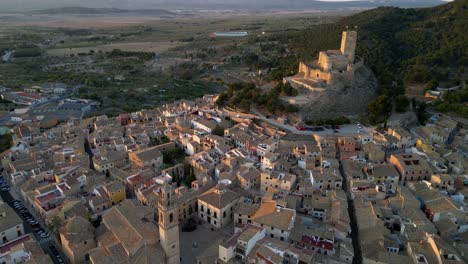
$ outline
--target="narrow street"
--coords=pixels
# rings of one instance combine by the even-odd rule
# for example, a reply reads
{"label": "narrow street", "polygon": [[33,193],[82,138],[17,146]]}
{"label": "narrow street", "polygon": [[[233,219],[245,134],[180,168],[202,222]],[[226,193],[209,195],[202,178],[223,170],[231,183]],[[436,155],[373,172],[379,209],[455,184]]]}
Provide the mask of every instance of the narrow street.
{"label": "narrow street", "polygon": [[[15,199],[10,192],[4,191],[0,191],[0,195],[3,201],[9,205],[23,220],[23,222],[25,233],[29,234],[35,238],[46,254],[48,254],[54,263],[60,264],[65,262],[61,262],[57,259],[57,255],[52,252],[53,247],[60,252],[59,254],[63,260],[65,259],[61,251],[61,247],[56,245],[54,238],[51,238],[55,235],[49,232],[50,236],[52,236],[47,239],[39,237],[34,231],[30,224],[26,222],[23,216],[19,214],[13,205],[13,202]],[[34,211],[29,210],[31,214],[35,215]],[[47,231],[47,227],[46,229],[41,223],[41,227]],[[12,187],[11,191],[15,191],[12,189],[15,187]],[[36,216],[35,219],[39,220]]]}
{"label": "narrow street", "polygon": [[353,264],[361,264],[363,260],[362,255],[362,251],[360,243],[359,234],[354,204],[350,191],[347,185],[347,181],[345,176],[341,162],[339,167],[340,173],[343,179],[343,189],[346,193],[347,194],[348,206],[348,211],[350,219],[351,233],[352,242],[354,251],[354,255]]}
{"label": "narrow street", "polygon": [[91,147],[87,138],[85,140],[85,146],[84,144],[85,152],[88,154],[89,158],[89,163],[90,169],[95,170],[93,159],[93,153]]}

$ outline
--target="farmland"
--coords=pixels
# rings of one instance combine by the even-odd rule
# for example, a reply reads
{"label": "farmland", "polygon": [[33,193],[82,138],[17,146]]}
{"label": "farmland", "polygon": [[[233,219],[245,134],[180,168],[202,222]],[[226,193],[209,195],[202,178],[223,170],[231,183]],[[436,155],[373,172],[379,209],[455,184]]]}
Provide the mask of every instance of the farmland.
{"label": "farmland", "polygon": [[[269,84],[270,78],[257,76],[251,73],[263,69],[283,55],[273,52],[262,52],[260,43],[268,43],[268,37],[279,32],[296,31],[312,25],[334,21],[347,14],[321,13],[283,13],[272,16],[268,14],[221,14],[217,13],[208,15],[138,16],[119,17],[110,15],[59,15],[35,14],[25,17],[13,14],[6,20],[0,17],[0,47],[4,50],[14,50],[25,56],[17,56],[9,63],[0,64],[0,85],[19,89],[46,82],[62,82],[80,87],[75,96],[97,100],[101,103],[100,113],[115,114],[147,108],[179,99],[192,99],[208,93],[219,92],[225,89],[227,83],[241,81],[251,81],[261,85]],[[212,33],[217,31],[247,31],[249,36],[236,38],[212,37]],[[249,56],[254,53],[260,53],[262,62],[254,62]]]}

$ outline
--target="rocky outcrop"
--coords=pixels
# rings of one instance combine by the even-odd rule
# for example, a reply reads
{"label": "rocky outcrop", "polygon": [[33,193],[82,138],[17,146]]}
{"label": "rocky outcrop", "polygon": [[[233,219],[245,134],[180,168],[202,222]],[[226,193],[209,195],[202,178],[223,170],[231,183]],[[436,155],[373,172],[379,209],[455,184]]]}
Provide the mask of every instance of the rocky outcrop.
{"label": "rocky outcrop", "polygon": [[370,101],[377,96],[378,82],[371,70],[364,66],[362,66],[356,69],[354,79],[351,85],[347,86],[346,84],[342,83],[327,87],[324,92],[311,92],[306,96],[311,99],[309,102],[300,106],[301,115],[305,119],[333,118],[341,116],[356,116],[364,114]]}

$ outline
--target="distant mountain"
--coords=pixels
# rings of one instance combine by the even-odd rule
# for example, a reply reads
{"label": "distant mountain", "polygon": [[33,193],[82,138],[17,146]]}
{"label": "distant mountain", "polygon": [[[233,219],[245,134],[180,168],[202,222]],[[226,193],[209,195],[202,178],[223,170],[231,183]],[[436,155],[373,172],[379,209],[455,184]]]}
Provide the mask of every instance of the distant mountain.
{"label": "distant mountain", "polygon": [[[391,6],[408,8],[411,7],[428,7],[438,5],[445,2],[441,0],[369,0],[347,1],[340,2],[334,1],[302,0],[232,0],[228,1],[224,0],[125,0],[81,0],[78,2],[74,0],[0,0],[0,10],[5,12],[8,11],[27,11],[47,9],[60,11],[60,8],[79,5],[80,7],[102,9],[97,12],[106,12],[118,9],[128,10],[137,9],[143,10],[154,9],[158,10],[163,9],[228,9],[251,10],[261,11],[276,10],[293,10],[316,9],[326,10],[331,9],[335,10],[342,9],[367,9],[382,6]],[[82,9],[78,12],[96,12],[96,10]]]}
{"label": "distant mountain", "polygon": [[61,7],[59,8],[54,8],[32,11],[29,13],[36,14],[47,14],[52,15],[57,14],[61,15],[65,14],[80,15],[88,15],[111,14],[121,14],[134,13],[151,15],[166,16],[171,16],[176,14],[167,10],[159,9],[131,9],[133,10],[114,8],[99,8],[77,7]]}

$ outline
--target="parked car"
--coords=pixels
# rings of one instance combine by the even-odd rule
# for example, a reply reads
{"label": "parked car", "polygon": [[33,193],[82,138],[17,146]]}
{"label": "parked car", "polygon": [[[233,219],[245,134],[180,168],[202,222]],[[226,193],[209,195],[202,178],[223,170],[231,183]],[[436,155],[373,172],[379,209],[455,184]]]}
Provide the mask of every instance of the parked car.
{"label": "parked car", "polygon": [[49,246],[49,249],[55,254],[59,253],[58,252],[58,251],[54,245],[50,245],[52,246]]}
{"label": "parked car", "polygon": [[20,209],[24,208],[24,205],[22,204],[17,203],[19,204],[14,204],[13,207],[19,210]]}

